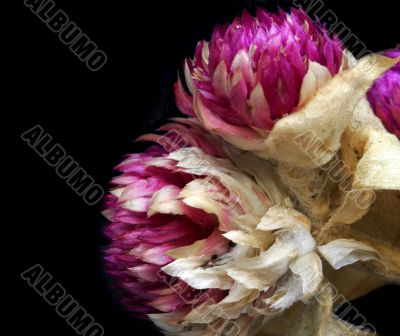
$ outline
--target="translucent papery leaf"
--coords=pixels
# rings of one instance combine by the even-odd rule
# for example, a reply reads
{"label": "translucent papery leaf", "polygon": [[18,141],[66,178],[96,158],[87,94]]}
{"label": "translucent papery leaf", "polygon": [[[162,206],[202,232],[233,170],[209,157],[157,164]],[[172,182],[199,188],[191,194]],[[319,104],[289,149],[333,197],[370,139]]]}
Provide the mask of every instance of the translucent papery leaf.
{"label": "translucent papery leaf", "polygon": [[317,238],[320,245],[330,242],[324,246],[319,247],[320,252],[334,268],[338,268],[355,263],[353,266],[376,274],[391,282],[400,283],[400,249],[390,244],[379,239],[371,238],[350,226],[337,226],[326,231],[321,232]]}
{"label": "translucent papery leaf", "polygon": [[328,163],[339,150],[341,137],[345,129],[350,123],[355,108],[375,79],[396,63],[393,59],[375,55],[366,57],[359,61],[356,66],[339,74],[326,83],[304,107],[278,121],[264,142],[265,149],[261,151],[254,151],[255,154],[267,159],[273,159],[303,168],[315,168]]}
{"label": "translucent papery leaf", "polygon": [[346,49],[343,51],[342,64],[340,69],[341,71],[353,68],[357,64],[357,60],[354,56],[349,50]]}
{"label": "translucent papery leaf", "polygon": [[[364,153],[362,149],[347,145],[346,139],[355,137],[349,134],[354,127],[349,125],[356,119],[360,119],[361,102],[365,100],[364,95],[366,88],[361,83],[375,71],[379,72],[377,65],[385,67],[389,61],[378,57],[373,57],[359,62],[355,68],[337,76],[323,87],[313,100],[324,101],[331,93],[326,92],[324,97],[317,98],[332,82],[344,80],[344,75],[348,79],[347,86],[351,81],[348,77],[353,71],[354,91],[347,87],[348,92],[343,94],[341,98],[337,97],[335,102],[330,103],[338,114],[348,107],[348,118],[343,124],[339,119],[344,117],[343,113],[339,117],[337,126],[335,119],[331,119],[333,132],[341,131],[332,137],[326,127],[332,114],[324,116],[324,120],[314,127],[310,126],[314,122],[304,116],[300,117],[302,110],[290,115],[278,122],[268,138],[270,139],[279,123],[288,120],[286,126],[291,133],[301,128],[296,127],[290,123],[290,118],[299,118],[298,123],[303,122],[306,127],[297,137],[293,136],[291,144],[287,144],[287,151],[291,150],[290,160],[285,159],[285,151],[281,152],[274,157],[278,161],[277,170],[281,179],[288,189],[296,207],[308,215],[316,226],[320,226],[320,223],[329,222],[330,226],[336,223],[352,223],[361,218],[368,210],[369,204],[360,207],[355,203],[367,202],[371,194],[366,183],[366,178],[361,176],[364,182],[357,184],[352,181],[359,181],[358,172],[371,170],[362,165],[358,170],[351,170],[350,156],[342,152],[351,148],[352,156]],[[389,170],[393,173],[396,161],[385,160],[385,162],[375,175],[382,176]],[[396,137],[389,135],[382,126],[379,130],[385,133],[384,138],[391,137],[392,148],[386,156],[395,155]],[[359,68],[364,68],[371,73],[366,76],[361,75]],[[299,163],[301,159],[295,159],[297,154],[304,157],[304,163]],[[363,115],[363,120],[358,121],[357,125],[365,125],[366,121]],[[321,111],[325,111],[327,107],[320,107]],[[368,123],[375,117],[369,116]],[[396,181],[390,186],[395,189]],[[358,136],[363,133],[356,130]],[[358,142],[364,146],[366,142]],[[386,177],[380,178],[389,181]],[[337,156],[341,144],[341,150]],[[330,143],[334,140],[335,144]],[[353,99],[357,96],[357,100]],[[307,105],[303,108],[307,109]]]}
{"label": "translucent papery leaf", "polygon": [[380,190],[400,190],[400,141],[393,135],[382,129],[375,129],[371,127],[371,128],[365,130],[366,136],[364,139],[365,145],[362,152],[364,154],[358,163],[355,174],[354,185],[357,188]]}
{"label": "translucent papery leaf", "polygon": [[300,278],[302,293],[301,300],[305,301],[312,297],[316,293],[323,278],[322,271],[322,265],[321,261],[319,257],[316,253],[312,252],[301,257],[292,262],[289,266],[292,273]]}
{"label": "translucent papery leaf", "polygon": [[[374,114],[365,96],[357,106],[353,118],[351,125],[346,129],[342,137],[341,157],[343,165],[351,172],[347,181],[340,184],[343,185],[340,202],[341,206],[338,208],[330,219],[328,226],[339,224],[351,224],[359,220],[366,214],[376,198],[380,198],[382,193],[389,193],[383,190],[400,190],[400,141],[393,135],[387,132],[380,121]],[[400,231],[394,228],[393,235]],[[395,211],[395,205],[390,209]],[[398,200],[397,208],[400,203]]]}
{"label": "translucent papery leaf", "polygon": [[[330,271],[328,276],[347,298],[355,298],[383,285],[389,281],[399,281],[400,250],[400,227],[398,223],[400,216],[400,143],[396,137],[386,131],[381,122],[373,113],[365,97],[358,105],[355,111],[351,126],[347,128],[342,138],[341,156],[346,165],[351,169],[352,175],[345,191],[341,197],[341,205],[321,231],[319,235],[326,244],[330,240],[343,238],[354,239],[365,243],[377,250],[380,261],[361,263],[348,267],[335,273]],[[353,224],[348,228],[344,228],[339,224]],[[345,285],[342,279],[343,274],[347,280]]]}
{"label": "translucent papery leaf", "polygon": [[[375,249],[379,250],[379,258],[385,258],[381,263],[375,262],[358,263],[335,271],[327,266],[324,272],[346,298],[354,299],[388,283],[388,281],[398,281],[399,269],[400,227],[397,222],[400,217],[400,193],[399,189],[400,143],[393,135],[389,134],[372,111],[367,100],[363,98],[357,106],[351,124],[345,131],[342,137],[342,145],[340,154],[341,162],[351,173],[347,179],[340,183],[339,196],[333,201],[339,205],[334,212],[319,234],[321,244],[327,243],[331,240],[346,238],[364,242]],[[346,229],[340,224],[353,224]]]}
{"label": "translucent papery leaf", "polygon": [[338,239],[332,241],[325,245],[318,247],[318,250],[321,254],[329,263],[334,269],[339,269],[345,266],[350,265],[356,262],[361,261],[365,261],[379,258],[376,250],[370,246],[364,243],[351,239]]}
{"label": "translucent papery leaf", "polygon": [[[399,199],[400,191],[381,191],[376,193],[376,199],[365,215],[359,220],[350,225],[341,225],[337,223],[333,225],[325,225],[323,229],[319,232],[317,239],[320,245],[326,244],[335,239],[352,239],[366,243],[375,249],[380,246],[386,246],[385,250],[389,249],[393,251],[392,255],[396,255],[396,251],[400,249],[400,232],[398,222],[400,215]],[[324,273],[328,278],[347,299],[355,299],[366,294],[371,291],[388,283],[388,277],[382,277],[380,272],[374,272],[368,267],[359,267],[362,265],[357,264],[335,270],[329,266],[324,268]],[[349,210],[349,215],[354,214],[354,209],[358,208],[351,205],[355,203],[349,203],[347,206]],[[346,211],[340,214],[349,219],[353,218],[346,215]]]}

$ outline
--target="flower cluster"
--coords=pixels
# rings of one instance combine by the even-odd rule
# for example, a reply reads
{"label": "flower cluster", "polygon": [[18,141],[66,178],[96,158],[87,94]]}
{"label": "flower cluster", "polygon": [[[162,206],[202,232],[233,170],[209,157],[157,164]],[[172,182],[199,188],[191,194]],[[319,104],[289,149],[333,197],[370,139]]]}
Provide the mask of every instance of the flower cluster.
{"label": "flower cluster", "polygon": [[[400,86],[399,49],[357,60],[344,48],[339,40],[317,25],[301,10],[272,14],[258,8],[255,18],[246,12],[230,24],[215,29],[210,41],[199,42],[194,58],[185,63],[185,86],[179,79],[175,86],[176,103],[187,118],[178,118],[160,128],[161,134],[147,134],[138,139],[153,143],[145,152],[129,155],[117,166],[118,176],[113,179],[104,214],[109,222],[104,231],[111,243],[105,251],[105,268],[124,306],[137,316],[149,318],[167,335],[197,336],[230,335],[304,335],[304,330],[313,330],[320,335],[370,335],[364,329],[344,322],[332,312],[333,292],[326,285],[333,284],[350,300],[388,281],[400,283],[399,229],[395,219],[399,219],[400,177],[400,142],[390,132],[400,137]],[[352,194],[380,190],[374,201],[360,208]]]}

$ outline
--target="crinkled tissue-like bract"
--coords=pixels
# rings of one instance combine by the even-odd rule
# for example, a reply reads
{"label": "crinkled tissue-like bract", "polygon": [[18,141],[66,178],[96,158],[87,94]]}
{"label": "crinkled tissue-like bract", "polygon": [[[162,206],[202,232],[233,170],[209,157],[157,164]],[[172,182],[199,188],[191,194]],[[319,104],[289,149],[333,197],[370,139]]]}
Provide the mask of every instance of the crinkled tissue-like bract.
{"label": "crinkled tissue-like bract", "polygon": [[175,84],[176,103],[186,117],[176,119],[161,128],[162,133],[145,135],[139,139],[153,143],[144,153],[128,155],[117,168],[120,175],[112,180],[113,187],[107,197],[105,215],[109,222],[104,232],[111,242],[105,251],[106,269],[123,304],[136,315],[151,319],[165,335],[261,335],[373,335],[366,328],[349,324],[334,314],[335,296],[339,293],[349,301],[385,284],[400,282],[400,115],[400,47],[378,55],[369,55],[357,61],[339,40],[317,25],[301,9],[273,14],[259,8],[255,17],[246,12],[230,24],[215,29],[210,41],[199,43],[193,60],[186,60],[184,72],[186,85],[180,80]]}

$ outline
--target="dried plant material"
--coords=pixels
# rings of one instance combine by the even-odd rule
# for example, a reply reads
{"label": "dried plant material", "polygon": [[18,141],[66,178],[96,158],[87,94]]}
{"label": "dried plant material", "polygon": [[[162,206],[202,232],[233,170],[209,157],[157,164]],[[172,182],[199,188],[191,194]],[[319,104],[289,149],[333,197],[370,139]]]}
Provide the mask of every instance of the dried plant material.
{"label": "dried plant material", "polygon": [[260,230],[269,231],[273,231],[281,229],[304,228],[310,230],[311,226],[310,220],[304,215],[298,211],[294,209],[289,199],[285,199],[284,203],[282,204],[275,205],[269,208],[265,214],[261,219],[257,227]]}
{"label": "dried plant material", "polygon": [[260,251],[264,251],[272,245],[275,239],[270,233],[258,230],[254,230],[248,231],[232,230],[222,235],[231,241],[236,244],[239,244],[244,246],[248,246],[259,249]]}
{"label": "dried plant material", "polygon": [[[345,163],[352,169],[353,175],[348,185],[349,189],[342,198],[342,204],[321,232],[320,236],[330,236],[332,231],[337,238],[351,238],[363,241],[379,251],[380,258],[386,258],[382,263],[367,263],[362,270],[358,264],[357,270],[347,269],[347,285],[342,285],[340,277],[332,272],[330,278],[349,298],[358,297],[390,281],[398,281],[399,267],[400,228],[398,224],[398,218],[400,218],[400,177],[399,173],[400,159],[400,142],[385,130],[380,121],[373,113],[366,99],[363,99],[356,108],[351,126],[345,132],[342,139],[341,155]],[[352,224],[350,233],[342,228],[336,231],[332,226],[341,224]],[[374,197],[371,202],[371,192]],[[358,284],[357,289],[354,284]]]}
{"label": "dried plant material", "polygon": [[256,257],[238,260],[234,263],[234,267],[228,270],[229,276],[249,289],[256,289],[263,290],[276,283],[289,269],[289,263],[298,257],[300,257],[314,250],[315,243],[311,235],[307,229],[301,228],[296,228],[287,231],[283,230],[277,234],[276,242],[265,252]]}
{"label": "dried plant material", "polygon": [[324,28],[317,25],[302,11],[294,9],[288,14],[281,11],[275,15],[259,9],[255,18],[245,13],[228,26],[215,29],[209,43],[203,41],[199,43],[193,60],[186,60],[185,77],[189,91],[187,93],[179,80],[175,87],[177,105],[181,111],[190,116],[196,116],[207,130],[218,134],[232,144],[244,150],[261,150],[265,148],[263,142],[277,121],[294,112],[314,96],[316,91],[332,77],[351,64],[350,56],[335,37],[331,38]]}
{"label": "dried plant material", "polygon": [[233,283],[232,279],[228,277],[223,267],[217,267],[207,268],[203,267],[212,259],[208,256],[199,256],[195,257],[180,258],[163,267],[162,271],[171,276],[176,277],[184,281],[193,288],[198,289],[216,288],[225,290],[231,288]]}
{"label": "dried plant material", "polygon": [[297,203],[297,207],[310,217],[313,222],[317,225],[325,220],[330,212],[331,202],[331,195],[334,185],[325,171],[319,168],[311,169],[305,169],[283,163],[278,163],[277,167],[277,171],[283,182],[289,190],[292,197]]}
{"label": "dried plant material", "polygon": [[323,262],[323,272],[325,277],[331,282],[338,292],[341,295],[350,301],[358,298],[376,289],[388,284],[388,280],[377,274],[369,272],[369,269],[362,269],[353,265],[352,265],[336,270],[325,261]]}
{"label": "dried plant material", "polygon": [[348,336],[355,335],[371,336],[377,334],[374,332],[369,332],[369,331],[341,320],[332,312],[333,300],[333,294],[331,289],[327,285],[321,293],[306,306],[302,315],[284,336],[302,336],[306,335],[325,336],[340,336],[344,335]]}
{"label": "dried plant material", "polygon": [[376,332],[374,331],[370,331],[358,328],[351,324],[341,320],[334,316],[331,316],[331,317],[328,323],[327,334],[325,335],[330,336],[352,336],[350,335],[359,336],[378,336]]}
{"label": "dried plant material", "polygon": [[246,312],[246,307],[250,304],[260,295],[259,291],[248,289],[237,283],[230,289],[228,297],[216,304],[211,304],[207,303],[199,306],[187,315],[185,317],[185,321],[196,323],[200,320],[202,316],[206,316],[208,321],[212,322],[220,318],[223,318],[229,320],[234,320],[238,318]]}
{"label": "dried plant material", "polygon": [[[187,336],[213,336],[227,334],[246,336],[298,336],[373,335],[368,330],[348,324],[333,313],[336,300],[330,281],[345,296],[341,300],[354,298],[388,282],[400,283],[400,140],[388,132],[396,123],[397,110],[375,116],[366,98],[366,93],[374,81],[400,60],[389,57],[370,55],[358,61],[321,27],[314,24],[303,11],[273,14],[258,9],[256,19],[245,13],[228,26],[216,28],[210,42],[200,41],[193,60],[186,61],[185,74],[188,92],[179,79],[175,88],[177,105],[190,119],[179,118],[159,129],[165,135],[149,134],[139,139],[158,143],[141,154],[131,154],[116,168],[122,173],[112,181],[115,186],[108,195],[106,217],[111,222],[105,232],[112,242],[106,252],[107,270],[124,296],[124,303],[138,315],[150,318],[166,335]],[[397,95],[387,100],[398,105]]]}
{"label": "dried plant material", "polygon": [[266,318],[263,325],[259,331],[255,333],[255,336],[282,336],[289,330],[293,327],[294,322],[298,320],[303,313],[305,306],[302,302],[298,302],[278,315],[268,316]]}
{"label": "dried plant material", "polygon": [[389,190],[387,191],[376,191],[376,199],[365,216],[361,219],[353,224],[351,228],[356,231],[372,239],[378,240],[386,243],[400,250],[400,227],[399,223],[400,213],[400,190],[396,191]]}
{"label": "dried plant material", "polygon": [[318,250],[322,255],[329,263],[336,270],[359,261],[365,261],[379,258],[376,250],[370,246],[364,243],[351,239],[338,239],[332,241],[325,245],[318,247]]}
{"label": "dried plant material", "polygon": [[[359,61],[355,67],[343,72],[335,77],[319,90],[315,97],[311,100],[301,109],[277,122],[264,143],[265,150],[255,153],[267,159],[272,159],[290,164],[297,167],[308,168],[320,167],[330,161],[340,148],[340,142],[342,135],[352,118],[355,107],[364,96],[373,81],[396,63],[393,59],[377,56],[369,56]],[[299,143],[299,148],[293,145]]]}
{"label": "dried plant material", "polygon": [[321,260],[317,254],[313,253],[309,253],[295,260],[289,264],[290,273],[287,278],[279,284],[273,296],[265,300],[265,304],[270,307],[272,311],[283,311],[291,306],[300,300],[306,302],[316,293],[323,279]]}
{"label": "dried plant material", "polygon": [[256,156],[250,152],[244,151],[234,147],[228,143],[224,142],[222,145],[223,151],[240,170],[252,176],[263,191],[272,200],[273,204],[280,204],[284,201],[288,194],[287,188],[279,176],[274,165],[270,162]]}
{"label": "dried plant material", "polygon": [[305,77],[304,77],[301,89],[300,99],[299,106],[302,106],[314,96],[316,92],[328,82],[333,77],[329,71],[326,67],[322,66],[318,63],[311,61],[309,63],[309,69]]}
{"label": "dried plant material", "polygon": [[[400,164],[400,143],[395,136],[388,133],[374,114],[364,97],[356,107],[352,123],[345,131],[342,138],[341,157],[344,166],[351,171],[351,175],[341,184],[340,205],[334,212],[325,229],[337,224],[351,224],[360,220],[368,213],[370,206],[374,204],[375,198],[380,198],[382,193],[389,193],[383,190],[400,190],[400,172],[398,168]],[[396,200],[386,204],[396,212]],[[398,236],[398,230],[393,227],[392,235]],[[377,227],[372,222],[370,228]],[[393,222],[395,216],[391,216]],[[379,208],[384,212],[383,208]]]}
{"label": "dried plant material", "polygon": [[365,261],[356,266],[379,275],[390,282],[395,282],[400,284],[400,249],[386,242],[377,239],[373,239],[358,231],[350,227],[339,226],[325,232],[317,238],[320,243],[329,241],[331,243],[319,247],[320,252],[324,255],[325,259],[335,268],[339,268],[346,265],[359,261]]}
{"label": "dried plant material", "polygon": [[352,126],[347,128],[342,149],[342,156],[353,166],[354,174],[354,188],[360,188],[376,190],[400,190],[400,172],[398,168],[400,164],[400,142],[394,135],[387,132],[382,125],[379,119],[374,115],[372,110],[365,98],[357,105],[353,119]]}

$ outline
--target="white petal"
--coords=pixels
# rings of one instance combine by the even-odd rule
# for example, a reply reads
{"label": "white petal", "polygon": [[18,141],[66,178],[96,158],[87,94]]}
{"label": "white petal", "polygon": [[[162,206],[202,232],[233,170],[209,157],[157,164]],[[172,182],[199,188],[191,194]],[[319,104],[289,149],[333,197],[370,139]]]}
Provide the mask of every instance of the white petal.
{"label": "white petal", "polygon": [[377,253],[375,249],[368,245],[364,243],[351,239],[337,239],[325,245],[317,247],[321,254],[328,262],[332,267],[336,270],[359,261],[365,261],[373,259],[378,259]]}
{"label": "white petal", "polygon": [[177,277],[183,280],[190,286],[197,289],[207,289],[211,288],[228,289],[232,287],[233,281],[227,275],[226,271],[221,267],[217,267],[203,268],[211,258],[208,256],[200,256],[198,257],[191,257],[178,259],[163,267],[162,270],[167,274],[173,277]]}
{"label": "white petal", "polygon": [[284,204],[280,205],[276,205],[268,209],[265,215],[261,219],[256,229],[269,231],[274,230],[285,228],[294,228],[294,227],[310,229],[311,228],[311,224],[308,218],[304,215],[291,207],[287,199]]}
{"label": "white petal", "polygon": [[273,243],[275,239],[271,233],[255,230],[250,232],[246,232],[241,230],[232,230],[222,235],[234,243],[246,246],[257,248],[263,251],[267,249]]}
{"label": "white petal", "polygon": [[184,213],[183,205],[182,201],[178,199],[179,194],[181,190],[178,187],[170,185],[172,186],[166,186],[162,188],[153,194],[147,214],[149,217],[156,213],[168,214],[177,215],[183,215]]}

